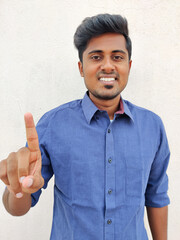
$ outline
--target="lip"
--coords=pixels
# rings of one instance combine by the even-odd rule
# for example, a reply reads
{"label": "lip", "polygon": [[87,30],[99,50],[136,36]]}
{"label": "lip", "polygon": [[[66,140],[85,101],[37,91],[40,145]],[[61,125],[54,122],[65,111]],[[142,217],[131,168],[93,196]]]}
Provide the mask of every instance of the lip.
{"label": "lip", "polygon": [[[114,85],[115,83],[118,79],[116,75],[100,75],[100,77],[98,77],[98,80],[104,85]],[[111,81],[107,81],[99,80],[102,78],[113,78],[116,79]]]}
{"label": "lip", "polygon": [[116,81],[118,79],[116,75],[100,75],[98,78],[99,81],[100,79],[101,78],[114,78]]}
{"label": "lip", "polygon": [[116,78],[115,80],[109,81],[97,80],[103,85],[114,85],[116,82]]}

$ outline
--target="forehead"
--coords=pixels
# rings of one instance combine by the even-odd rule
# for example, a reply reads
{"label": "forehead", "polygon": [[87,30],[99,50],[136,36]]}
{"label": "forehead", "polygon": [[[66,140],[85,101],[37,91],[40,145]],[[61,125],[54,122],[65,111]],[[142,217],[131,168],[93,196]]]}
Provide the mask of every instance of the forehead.
{"label": "forehead", "polygon": [[94,50],[100,50],[104,52],[109,52],[116,50],[122,50],[126,52],[127,52],[126,45],[126,41],[123,35],[116,33],[106,33],[96,37],[95,37],[90,40],[84,53],[86,53],[90,52]]}

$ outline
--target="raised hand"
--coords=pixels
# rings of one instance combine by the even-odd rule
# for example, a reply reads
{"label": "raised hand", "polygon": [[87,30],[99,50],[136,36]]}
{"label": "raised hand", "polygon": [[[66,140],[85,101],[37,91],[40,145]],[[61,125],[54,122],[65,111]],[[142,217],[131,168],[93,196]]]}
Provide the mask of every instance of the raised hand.
{"label": "raised hand", "polygon": [[21,198],[24,193],[32,193],[38,191],[44,184],[44,179],[42,178],[41,171],[42,162],[41,161],[41,153],[39,147],[38,135],[35,126],[32,114],[27,112],[24,116],[25,121],[26,133],[28,147],[24,147],[20,149],[16,152],[13,152],[9,154],[8,158],[0,162],[0,178],[6,185],[9,191],[14,193],[17,198]]}

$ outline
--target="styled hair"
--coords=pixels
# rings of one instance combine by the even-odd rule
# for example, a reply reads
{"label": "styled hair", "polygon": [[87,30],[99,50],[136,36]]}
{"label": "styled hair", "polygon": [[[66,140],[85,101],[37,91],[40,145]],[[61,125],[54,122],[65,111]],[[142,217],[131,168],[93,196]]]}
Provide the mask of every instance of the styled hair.
{"label": "styled hair", "polygon": [[124,36],[126,41],[126,48],[128,52],[129,57],[129,61],[131,59],[132,45],[131,40],[129,37],[128,24],[127,20],[120,15],[103,14],[99,14],[97,15],[92,17],[88,17],[83,20],[82,22],[78,27],[74,35],[74,44],[78,51],[79,58],[82,63],[82,57],[83,53],[86,49],[90,40],[95,37],[99,36],[105,33],[118,33]]}

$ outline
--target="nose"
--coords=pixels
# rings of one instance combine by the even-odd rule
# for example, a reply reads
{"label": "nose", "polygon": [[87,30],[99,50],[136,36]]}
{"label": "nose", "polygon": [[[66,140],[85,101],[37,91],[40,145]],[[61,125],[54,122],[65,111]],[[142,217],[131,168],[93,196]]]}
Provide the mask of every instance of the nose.
{"label": "nose", "polygon": [[101,71],[103,71],[107,73],[109,73],[115,70],[115,67],[113,61],[109,58],[105,58],[102,63],[101,66]]}

